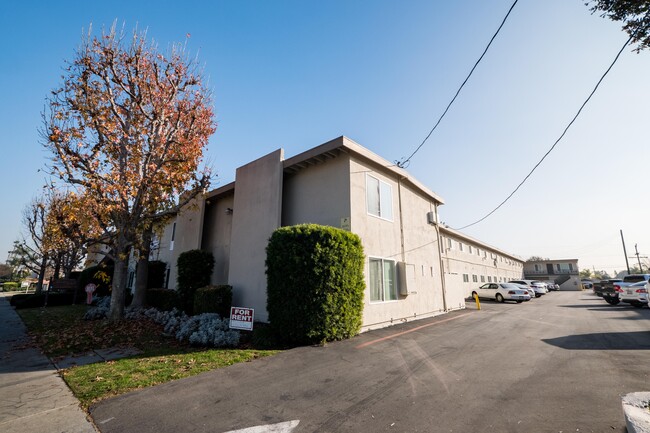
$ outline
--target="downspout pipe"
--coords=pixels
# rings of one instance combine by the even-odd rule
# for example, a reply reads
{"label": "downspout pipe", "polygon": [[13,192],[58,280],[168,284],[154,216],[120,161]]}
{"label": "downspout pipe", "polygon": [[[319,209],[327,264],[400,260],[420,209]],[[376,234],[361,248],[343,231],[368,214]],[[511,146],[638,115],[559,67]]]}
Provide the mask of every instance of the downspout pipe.
{"label": "downspout pipe", "polygon": [[442,251],[444,247],[442,244],[439,226],[438,211],[438,204],[435,202],[433,202],[434,207],[435,225],[434,225],[436,233],[438,246],[438,254],[440,266],[440,275],[442,291],[443,304],[443,308],[445,312],[449,311],[447,303],[446,285],[445,276],[444,263],[442,255]]}

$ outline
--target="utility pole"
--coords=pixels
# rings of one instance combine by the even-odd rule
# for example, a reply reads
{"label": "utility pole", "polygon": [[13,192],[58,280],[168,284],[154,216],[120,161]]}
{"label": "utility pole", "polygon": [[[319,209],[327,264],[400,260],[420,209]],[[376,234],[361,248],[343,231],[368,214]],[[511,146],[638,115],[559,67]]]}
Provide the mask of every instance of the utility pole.
{"label": "utility pole", "polygon": [[630,274],[630,270],[629,266],[628,257],[626,251],[625,243],[623,235],[622,228],[620,231],[622,242],[624,253],[626,264],[627,271],[628,275]]}
{"label": "utility pole", "polygon": [[[647,259],[649,257],[645,256],[640,256],[640,253],[638,252],[638,248],[636,243],[635,245],[635,255],[637,259],[640,273],[643,273],[643,270],[640,259],[641,258]],[[630,258],[632,258],[631,256]]]}

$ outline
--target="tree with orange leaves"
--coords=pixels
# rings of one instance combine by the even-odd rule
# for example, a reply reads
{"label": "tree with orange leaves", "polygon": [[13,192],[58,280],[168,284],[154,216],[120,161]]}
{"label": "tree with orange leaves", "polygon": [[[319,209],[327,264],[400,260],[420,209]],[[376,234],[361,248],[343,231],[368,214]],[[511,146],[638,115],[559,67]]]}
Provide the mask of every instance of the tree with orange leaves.
{"label": "tree with orange leaves", "polygon": [[48,100],[42,133],[46,147],[54,153],[51,174],[82,189],[100,220],[107,222],[113,232],[110,255],[115,263],[109,319],[118,321],[123,317],[129,252],[137,242],[144,227],[177,211],[209,186],[210,172],[201,168],[203,153],[210,136],[215,130],[210,92],[206,90],[195,62],[188,60],[182,46],[174,45],[166,56],[157,52],[155,44],[146,42],[146,34],[135,31],[128,38],[114,26],[97,38],[88,34],[65,71],[62,86],[54,90]]}

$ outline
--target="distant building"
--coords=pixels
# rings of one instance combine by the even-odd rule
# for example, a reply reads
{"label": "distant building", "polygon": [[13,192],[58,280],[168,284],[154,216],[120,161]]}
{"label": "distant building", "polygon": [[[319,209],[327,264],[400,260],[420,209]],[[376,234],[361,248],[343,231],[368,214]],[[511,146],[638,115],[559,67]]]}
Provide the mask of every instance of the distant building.
{"label": "distant building", "polygon": [[578,263],[578,259],[560,259],[552,260],[547,260],[526,261],[524,264],[524,278],[543,281],[552,281],[556,284],[559,284],[561,290],[580,290],[580,283]]}

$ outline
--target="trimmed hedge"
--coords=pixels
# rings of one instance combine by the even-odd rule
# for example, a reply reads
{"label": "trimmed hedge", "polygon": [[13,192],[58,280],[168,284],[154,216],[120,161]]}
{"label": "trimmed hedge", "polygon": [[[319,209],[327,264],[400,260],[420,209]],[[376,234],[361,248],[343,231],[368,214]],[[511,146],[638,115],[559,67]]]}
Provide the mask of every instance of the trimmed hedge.
{"label": "trimmed hedge", "polygon": [[155,260],[157,261],[149,261],[148,266],[148,274],[147,289],[160,288],[164,287],[165,283],[165,278],[167,266],[166,262]]}
{"label": "trimmed hedge", "polygon": [[228,318],[230,315],[230,309],[232,301],[232,287],[228,285],[219,285],[215,286],[209,286],[197,289],[194,295],[194,314],[211,313],[217,313],[223,318]]}
{"label": "trimmed hedge", "polygon": [[364,265],[364,255],[360,237],[342,229],[311,224],[278,228],[272,235],[267,248],[267,307],[270,324],[280,339],[292,344],[312,344],[349,338],[359,333],[361,327],[365,284],[363,271]]}
{"label": "trimmed hedge", "polygon": [[194,294],[197,289],[209,285],[214,265],[214,259],[212,253],[208,251],[198,250],[190,250],[180,254],[177,261],[178,276],[177,277],[178,289],[182,305],[187,314],[192,314],[194,299]]}
{"label": "trimmed hedge", "polygon": [[168,289],[155,288],[153,289],[148,289],[146,294],[147,304],[150,306],[162,311],[170,311],[175,308],[179,308],[180,304],[179,296],[177,291]]}
{"label": "trimmed hedge", "polygon": [[15,291],[19,289],[20,287],[20,283],[16,282],[4,282],[2,286],[3,291],[7,292],[11,291]]}
{"label": "trimmed hedge", "polygon": [[[17,295],[13,296],[10,302],[16,309],[35,308],[43,307],[45,303],[46,293],[41,293],[43,294]],[[57,306],[72,305],[74,297],[74,293],[50,293],[47,297],[47,306]]]}

